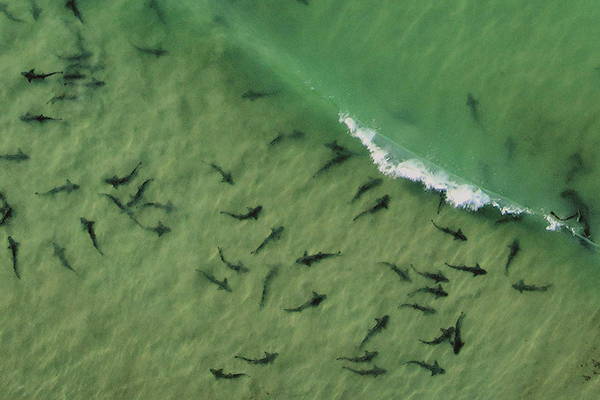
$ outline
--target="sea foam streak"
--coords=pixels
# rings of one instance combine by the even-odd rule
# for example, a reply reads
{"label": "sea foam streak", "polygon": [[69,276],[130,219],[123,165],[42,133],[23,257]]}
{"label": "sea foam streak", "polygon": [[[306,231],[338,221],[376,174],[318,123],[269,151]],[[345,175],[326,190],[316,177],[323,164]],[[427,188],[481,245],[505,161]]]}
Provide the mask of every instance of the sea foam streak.
{"label": "sea foam streak", "polygon": [[338,116],[340,122],[346,125],[351,135],[359,139],[369,151],[372,159],[380,171],[385,175],[396,178],[403,178],[422,183],[429,190],[442,191],[446,193],[446,201],[456,207],[475,211],[487,205],[495,207],[503,214],[529,214],[541,216],[547,223],[546,229],[550,231],[560,231],[565,229],[586,242],[597,247],[597,244],[584,237],[573,227],[557,219],[550,214],[541,210],[537,213],[530,209],[519,205],[496,194],[478,187],[448,173],[432,163],[425,161],[409,151],[402,148],[374,130],[363,126],[347,114],[342,113]]}
{"label": "sea foam streak", "polygon": [[406,150],[402,150],[403,154],[399,157],[392,154],[393,149],[398,153],[397,146],[391,147],[391,142],[383,136],[378,134],[375,130],[360,126],[358,122],[346,114],[340,114],[340,121],[346,125],[351,135],[359,139],[369,151],[372,159],[382,173],[395,178],[403,178],[422,183],[427,189],[446,192],[446,201],[454,206],[475,211],[487,205],[491,205],[499,209],[502,214],[510,214],[533,213],[526,208],[513,204],[474,185],[459,180],[433,164],[424,161]]}

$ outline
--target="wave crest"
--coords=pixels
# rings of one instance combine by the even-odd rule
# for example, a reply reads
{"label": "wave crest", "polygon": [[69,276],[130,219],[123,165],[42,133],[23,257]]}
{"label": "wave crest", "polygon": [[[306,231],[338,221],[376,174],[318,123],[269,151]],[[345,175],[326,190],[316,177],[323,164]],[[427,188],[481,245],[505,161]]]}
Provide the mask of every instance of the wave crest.
{"label": "wave crest", "polygon": [[359,123],[347,114],[340,114],[339,121],[347,126],[351,135],[359,139],[369,151],[372,159],[380,171],[385,175],[396,178],[403,178],[422,183],[426,189],[445,192],[447,202],[456,207],[475,211],[487,205],[493,206],[499,209],[502,214],[520,214],[525,213],[532,214],[531,210],[513,203],[492,193],[451,175],[442,169],[426,161],[419,158],[405,149],[400,149],[398,145],[392,143],[374,130],[366,127],[362,127]]}

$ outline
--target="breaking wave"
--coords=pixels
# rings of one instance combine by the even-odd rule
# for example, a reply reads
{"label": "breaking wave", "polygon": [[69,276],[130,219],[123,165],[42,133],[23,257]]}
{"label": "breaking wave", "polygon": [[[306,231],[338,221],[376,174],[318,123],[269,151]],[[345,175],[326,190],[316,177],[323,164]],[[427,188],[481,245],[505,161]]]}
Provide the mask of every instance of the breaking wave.
{"label": "breaking wave", "polygon": [[542,211],[537,212],[529,208],[520,205],[495,193],[477,186],[445,171],[437,165],[421,158],[390,140],[373,129],[364,126],[346,113],[340,113],[339,121],[345,125],[352,136],[358,138],[370,153],[371,158],[382,174],[395,178],[403,178],[422,183],[427,190],[433,190],[445,193],[446,202],[458,208],[462,208],[472,211],[476,211],[485,206],[491,206],[499,210],[502,215],[508,214],[517,215],[525,214],[543,217],[547,224],[546,229],[550,231],[560,231],[565,229],[586,242],[597,247],[598,245],[581,236],[575,228],[557,219],[550,214]]}

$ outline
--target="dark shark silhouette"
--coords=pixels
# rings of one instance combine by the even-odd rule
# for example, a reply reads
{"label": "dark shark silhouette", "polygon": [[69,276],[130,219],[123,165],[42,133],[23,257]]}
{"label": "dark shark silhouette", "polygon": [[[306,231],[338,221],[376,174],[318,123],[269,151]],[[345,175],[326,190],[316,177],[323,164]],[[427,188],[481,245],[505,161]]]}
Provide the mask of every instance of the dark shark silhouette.
{"label": "dark shark silhouette", "polygon": [[468,92],[466,105],[469,107],[471,114],[472,117],[475,122],[480,125],[481,124],[479,112],[479,101],[474,98],[474,97],[470,92],[469,94]]}
{"label": "dark shark silhouette", "polygon": [[444,282],[449,282],[448,278],[446,278],[440,270],[436,273],[426,272],[422,272],[418,271],[411,263],[411,268],[418,274],[428,279],[432,280],[436,283]]}
{"label": "dark shark silhouette", "polygon": [[227,215],[231,217],[239,220],[243,220],[252,219],[257,220],[263,208],[260,204],[259,206],[255,207],[247,207],[248,211],[244,214],[235,214],[230,212],[224,211],[220,211],[221,214]]}
{"label": "dark shark silhouette", "polygon": [[435,228],[436,228],[442,232],[453,236],[455,240],[458,240],[467,241],[467,237],[464,234],[460,228],[456,231],[454,231],[447,227],[443,227],[439,226],[432,220],[431,221]]}
{"label": "dark shark silhouette", "polygon": [[440,336],[436,337],[435,339],[429,340],[423,340],[419,339],[419,342],[430,345],[435,345],[446,342],[451,342],[452,338],[454,334],[454,327],[452,326],[446,329],[442,328],[440,328],[441,333]]}
{"label": "dark shark silhouette", "polygon": [[166,25],[166,20],[163,9],[159,5],[157,1],[158,0],[149,0],[148,3],[148,7],[153,10],[156,14],[159,20],[162,24]]}
{"label": "dark shark silhouette", "polygon": [[63,56],[59,56],[57,57],[65,61],[72,62],[80,62],[88,59],[94,55],[90,52],[81,48],[80,47],[80,52],[72,55]]}
{"label": "dark shark silhouette", "polygon": [[104,255],[104,254],[98,245],[98,241],[96,238],[96,232],[94,229],[94,225],[97,221],[91,221],[82,217],[78,219],[81,223],[81,224],[90,237],[91,241],[92,239],[92,244],[97,251],[102,255]]}
{"label": "dark shark silhouette", "polygon": [[212,369],[211,367],[210,371],[215,378],[216,379],[236,379],[244,376],[248,375],[244,373],[225,373],[224,374],[223,369]]}
{"label": "dark shark silhouette", "polygon": [[54,188],[49,190],[49,191],[43,193],[35,192],[36,195],[53,195],[62,192],[70,193],[80,188],[81,187],[77,184],[72,183],[69,179],[66,179],[66,183],[63,185]]}
{"label": "dark shark silhouette", "polygon": [[102,255],[104,255],[98,244],[96,234],[94,229],[95,221],[87,220],[86,218],[82,217],[80,219],[81,224],[88,234],[90,238],[95,249]]}
{"label": "dark shark silhouette", "polygon": [[50,100],[48,100],[47,104],[53,104],[59,101],[70,101],[77,100],[79,96],[73,95],[69,95],[65,93],[52,97]]}
{"label": "dark shark silhouette", "polygon": [[412,364],[420,366],[422,368],[426,369],[430,371],[432,376],[443,374],[445,373],[445,370],[439,366],[438,362],[436,361],[435,360],[433,364],[426,363],[425,361],[416,361],[412,360],[414,361],[408,361],[403,364]]}
{"label": "dark shark silhouette", "polygon": [[170,232],[171,232],[171,228],[163,224],[162,221],[158,221],[157,225],[153,227],[146,227],[145,229],[152,232],[156,233],[159,237]]}
{"label": "dark shark silhouette", "polygon": [[416,303],[410,304],[406,303],[399,305],[399,308],[412,308],[421,312],[426,315],[435,314],[436,310],[433,308],[427,306],[423,306]]}
{"label": "dark shark silhouette", "polygon": [[589,206],[585,203],[581,197],[578,192],[572,189],[568,189],[561,192],[561,197],[570,201],[578,212],[578,216],[577,220],[583,228],[582,236],[587,239],[591,241],[591,227],[589,223],[589,217],[590,213]]}
{"label": "dark shark silhouette", "polygon": [[419,339],[419,341],[425,344],[430,345],[437,345],[446,342],[451,342],[453,336],[455,331],[455,327],[450,327],[448,328],[440,328],[441,334],[437,337],[431,340],[432,341],[427,341]]}
{"label": "dark shark silhouette", "polygon": [[320,169],[316,171],[312,178],[314,178],[328,170],[332,168],[333,166],[341,164],[349,159],[352,155],[352,154],[347,153],[345,154],[339,154],[325,163]]}
{"label": "dark shark silhouette", "polygon": [[35,0],[31,0],[31,10],[32,18],[36,21],[38,20],[42,12],[42,9],[39,7],[38,6]]}
{"label": "dark shark silhouette", "polygon": [[354,153],[344,146],[337,143],[337,140],[333,140],[335,141],[329,142],[324,144],[324,146],[328,148],[332,151],[337,155],[346,154],[352,155],[356,154]]}
{"label": "dark shark silhouette", "polygon": [[78,7],[76,0],[69,0],[65,3],[65,7],[72,11],[73,15],[80,20],[81,23],[84,23],[83,17]]}
{"label": "dark shark silhouette", "polygon": [[353,362],[357,363],[368,362],[372,361],[378,354],[378,352],[376,351],[368,352],[370,351],[365,350],[364,355],[356,357],[339,357],[335,359],[338,360]]}
{"label": "dark shark silhouette", "polygon": [[223,251],[221,247],[218,247],[219,256],[222,262],[229,268],[239,273],[245,273],[249,272],[249,269],[244,266],[240,261],[236,264],[235,264],[226,260]]}
{"label": "dark shark silhouette", "polygon": [[8,242],[9,244],[8,249],[10,250],[12,259],[13,270],[15,274],[15,276],[19,279],[21,279],[21,277],[18,266],[18,253],[20,245],[20,243],[15,240],[12,236],[8,236]]}
{"label": "dark shark silhouette", "polygon": [[445,203],[446,199],[446,192],[440,191],[439,194],[439,200],[436,214],[440,215],[439,214],[442,208]]}
{"label": "dark shark silhouette", "polygon": [[258,99],[276,95],[280,92],[276,91],[270,92],[258,92],[253,90],[249,90],[245,92],[240,96],[244,99],[251,100],[249,101],[254,101]]}
{"label": "dark shark silhouette", "polygon": [[[86,78],[87,76],[77,71],[72,71],[74,72],[65,72],[62,77],[64,81],[68,81],[81,80]],[[71,84],[73,83],[68,83]]]}
{"label": "dark shark silhouette", "polygon": [[268,144],[272,146],[280,143],[282,140],[287,139],[300,139],[304,137],[305,133],[301,131],[297,130],[293,130],[292,133],[288,134],[281,133],[273,139],[272,138],[271,142]]}
{"label": "dark shark silhouette", "polygon": [[341,251],[334,253],[327,253],[319,252],[311,255],[310,256],[306,250],[301,258],[296,259],[295,264],[303,264],[309,267],[313,264],[321,261],[325,259],[341,255]]}
{"label": "dark shark silhouette", "polygon": [[387,315],[383,315],[385,316],[379,318],[375,318],[376,323],[373,327],[368,330],[367,334],[363,339],[359,345],[359,348],[361,348],[376,334],[380,332],[386,328],[389,320],[389,316]]}
{"label": "dark shark silhouette", "polygon": [[368,214],[373,214],[379,211],[384,209],[388,209],[390,200],[390,196],[387,194],[375,200],[375,205],[362,212],[353,218],[353,221],[355,221],[361,217]]}
{"label": "dark shark silhouette", "polygon": [[439,285],[436,287],[425,287],[418,289],[415,290],[409,293],[408,296],[411,297],[419,293],[425,293],[434,295],[435,298],[443,297],[447,297],[448,293],[443,289],[441,285],[437,284]]}
{"label": "dark shark silhouette", "polygon": [[481,267],[477,262],[475,267],[471,267],[464,265],[451,265],[447,263],[445,263],[445,265],[453,269],[472,273],[474,277],[480,275],[488,274],[487,273],[487,271]]}
{"label": "dark shark silhouette", "polygon": [[30,83],[35,80],[45,80],[45,78],[58,74],[62,74],[62,71],[58,71],[44,74],[45,73],[35,73],[35,69],[30,69],[32,70],[21,72],[21,73],[27,80]]}
{"label": "dark shark silhouette", "polygon": [[93,79],[89,82],[85,84],[86,87],[95,89],[96,88],[102,87],[106,85],[106,82],[92,78]]}
{"label": "dark shark silhouette", "polygon": [[351,198],[351,202],[353,202],[357,200],[365,193],[373,189],[382,184],[383,180],[379,178],[370,178],[367,182],[363,184],[358,188],[356,193],[352,199]]}
{"label": "dark shark silhouette", "polygon": [[350,367],[344,366],[342,368],[346,369],[358,375],[365,376],[371,376],[376,377],[384,374],[388,371],[387,370],[380,368],[373,364],[373,368],[366,370],[358,370]]}
{"label": "dark shark silhouette", "polygon": [[568,171],[566,175],[566,183],[569,183],[575,179],[577,175],[581,174],[586,172],[587,168],[581,154],[577,152],[568,157],[568,162],[571,167]]}
{"label": "dark shark silhouette", "polygon": [[144,54],[152,55],[158,58],[167,54],[168,54],[168,51],[161,48],[153,48],[141,47],[136,45],[132,45],[133,47],[141,53]]}
{"label": "dark shark silhouette", "polygon": [[223,170],[222,168],[217,165],[213,163],[209,163],[210,166],[221,175],[222,179],[221,182],[227,183],[231,185],[235,184],[234,183],[232,176],[232,174]]}
{"label": "dark shark silhouette", "polygon": [[228,283],[228,279],[226,278],[222,280],[218,280],[215,276],[203,270],[197,269],[196,271],[200,273],[210,282],[216,285],[218,285],[217,286],[219,290],[224,290],[228,292],[232,292],[232,290]]}
{"label": "dark shark silhouette", "polygon": [[525,291],[531,291],[529,292],[537,291],[541,291],[545,292],[546,291],[553,286],[551,285],[553,284],[544,285],[542,286],[529,284],[525,284],[523,280],[519,280],[512,285],[513,288],[521,293]]}
{"label": "dark shark silhouette", "polygon": [[[137,219],[131,209],[123,204],[117,197],[107,193],[102,193],[100,194],[104,196],[110,200],[125,214],[137,225],[142,228],[145,228],[144,227]],[[153,228],[146,228],[144,229],[153,230]]]}
{"label": "dark shark silhouette", "polygon": [[509,267],[513,260],[516,256],[520,250],[520,244],[517,238],[508,246],[510,250],[507,261],[505,265],[505,274],[508,275]]}
{"label": "dark shark silhouette", "polygon": [[1,201],[0,210],[0,226],[7,225],[9,221],[13,216],[14,215],[14,211],[12,207],[8,202],[6,197],[4,193],[0,192],[0,203]]}
{"label": "dark shark silhouette", "polygon": [[271,232],[255,250],[250,253],[255,255],[259,253],[269,242],[279,240],[281,237],[283,230],[284,232],[284,227],[282,226],[278,226],[280,227],[275,227],[271,229]]}
{"label": "dark shark silhouette", "polygon": [[11,161],[19,162],[29,160],[30,157],[26,154],[20,149],[18,149],[17,153],[13,154],[6,154],[0,155],[0,160]]}
{"label": "dark shark silhouette", "polygon": [[77,273],[76,271],[71,265],[67,258],[65,253],[66,249],[55,242],[54,241],[50,244],[52,244],[54,252],[54,256],[57,257],[63,267],[70,270],[75,273]]}
{"label": "dark shark silhouette", "polygon": [[278,356],[279,355],[278,353],[274,353],[264,352],[264,358],[254,359],[249,358],[239,355],[234,356],[234,358],[242,360],[254,365],[264,365],[273,363]]}
{"label": "dark shark silhouette", "polygon": [[453,350],[455,354],[459,354],[460,351],[465,344],[462,340],[461,330],[462,328],[462,322],[465,316],[465,315],[462,311],[461,313],[457,320],[455,324],[454,331],[454,336],[451,342],[453,349]]}
{"label": "dark shark silhouette", "polygon": [[327,297],[327,295],[321,294],[318,293],[313,291],[311,299],[297,307],[293,308],[289,308],[283,309],[284,311],[291,312],[300,312],[308,308],[318,307]]}
{"label": "dark shark silhouette", "polygon": [[165,204],[156,202],[148,202],[141,205],[141,207],[146,208],[151,207],[163,210],[167,213],[171,213],[175,208],[171,201],[167,201]]}
{"label": "dark shark silhouette", "polygon": [[8,5],[5,3],[0,3],[0,13],[3,13],[7,18],[8,19],[14,22],[18,22],[22,23],[25,22],[25,21],[15,16],[10,12],[8,10]]}
{"label": "dark shark silhouette", "polygon": [[387,266],[400,277],[400,279],[406,282],[410,282],[412,281],[409,275],[409,273],[408,269],[402,269],[400,268],[395,264],[387,262],[379,262],[379,264],[385,265]]}
{"label": "dark shark silhouette", "polygon": [[35,121],[39,123],[44,123],[48,121],[58,121],[62,120],[58,118],[49,117],[42,114],[32,115],[34,114],[27,113],[20,116],[21,121],[26,122],[31,122]]}
{"label": "dark shark silhouette", "polygon": [[123,177],[119,177],[115,175],[113,177],[105,179],[104,182],[113,186],[113,188],[118,188],[119,186],[127,184],[136,177],[140,167],[142,163],[138,161],[138,163],[132,171],[127,175]]}
{"label": "dark shark silhouette", "polygon": [[265,277],[263,281],[263,285],[259,307],[260,309],[264,308],[264,307],[269,290],[273,279],[277,276],[279,268],[277,267],[272,267]]}
{"label": "dark shark silhouette", "polygon": [[147,188],[150,183],[154,181],[154,180],[155,179],[151,178],[146,180],[138,187],[138,189],[135,194],[131,196],[131,200],[127,203],[126,204],[127,207],[132,207],[138,204],[142,199]]}

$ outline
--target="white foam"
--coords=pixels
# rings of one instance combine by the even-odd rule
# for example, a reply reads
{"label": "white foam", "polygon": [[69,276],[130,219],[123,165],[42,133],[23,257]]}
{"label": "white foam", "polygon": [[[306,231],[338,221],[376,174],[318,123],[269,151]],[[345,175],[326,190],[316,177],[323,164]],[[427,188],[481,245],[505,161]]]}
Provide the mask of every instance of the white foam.
{"label": "white foam", "polygon": [[[464,183],[459,183],[451,179],[447,173],[438,168],[431,168],[418,158],[410,158],[404,161],[394,162],[387,151],[378,146],[373,140],[378,133],[374,130],[362,127],[352,118],[346,114],[340,114],[340,121],[346,125],[351,135],[359,139],[369,151],[372,159],[382,173],[395,178],[403,178],[422,183],[428,190],[446,191],[446,201],[456,207],[464,208],[474,211],[488,204],[493,204],[492,200],[489,195],[476,186]],[[515,206],[503,209],[503,213],[520,213],[526,210]]]}
{"label": "white foam", "polygon": [[551,215],[545,215],[544,218],[548,223],[548,225],[545,230],[554,231],[558,231],[565,225],[562,223],[557,219]]}
{"label": "white foam", "polygon": [[[377,131],[362,126],[347,114],[340,114],[339,120],[346,125],[351,135],[359,139],[368,150],[373,161],[380,171],[385,175],[397,178],[403,178],[422,183],[428,190],[444,191],[446,195],[446,201],[456,207],[475,211],[487,205],[497,208],[503,215],[536,214],[533,210],[520,206],[501,197],[471,184],[458,182],[460,178],[455,178],[438,167],[425,161],[406,151],[405,161],[395,160],[389,152],[374,143],[377,136]],[[550,231],[559,231],[565,228],[572,232],[575,236],[582,237],[573,227],[568,226],[551,215],[540,212],[548,224],[546,229]]]}

